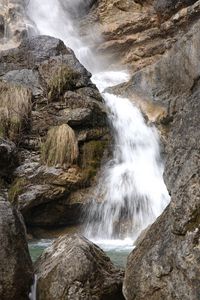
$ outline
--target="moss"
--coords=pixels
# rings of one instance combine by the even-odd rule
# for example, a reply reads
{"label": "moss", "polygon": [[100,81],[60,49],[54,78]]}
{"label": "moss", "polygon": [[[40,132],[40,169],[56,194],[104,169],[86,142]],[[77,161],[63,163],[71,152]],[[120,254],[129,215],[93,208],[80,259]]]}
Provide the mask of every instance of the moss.
{"label": "moss", "polygon": [[97,173],[98,169],[100,168],[101,162],[104,152],[105,149],[107,145],[107,141],[91,141],[89,142],[84,144],[82,148],[81,166],[84,172],[84,176],[86,180],[92,179]]}
{"label": "moss", "polygon": [[22,192],[24,188],[27,184],[28,183],[26,179],[24,178],[17,178],[13,183],[10,188],[8,192],[8,198],[11,203],[16,204],[18,199],[18,197]]}
{"label": "moss", "polygon": [[78,157],[78,143],[74,132],[73,129],[66,124],[62,124],[64,125],[52,127],[48,132],[46,142],[42,144],[41,149],[41,155],[43,163],[45,163],[49,166],[57,166],[55,165],[67,166],[74,163]]}
{"label": "moss", "polygon": [[71,89],[75,86],[75,82],[78,76],[78,73],[75,72],[71,69],[65,66],[61,65],[61,66],[57,68],[54,72],[54,73],[47,82],[48,94],[48,98],[49,100],[53,100],[55,98],[59,98],[59,96],[63,94],[66,90],[70,90]]}
{"label": "moss", "polygon": [[23,87],[8,83],[0,81],[0,137],[7,138],[15,142],[19,141],[24,130],[29,122],[29,117],[31,109],[31,95],[30,91]]}

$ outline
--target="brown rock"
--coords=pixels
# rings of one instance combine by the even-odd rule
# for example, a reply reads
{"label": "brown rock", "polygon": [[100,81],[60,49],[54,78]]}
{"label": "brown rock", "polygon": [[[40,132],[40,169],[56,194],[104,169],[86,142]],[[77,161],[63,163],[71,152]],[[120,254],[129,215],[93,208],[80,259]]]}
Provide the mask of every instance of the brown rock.
{"label": "brown rock", "polygon": [[[146,1],[135,1],[103,0],[98,2],[97,7],[92,9],[88,15],[81,21],[80,26],[82,34],[93,44],[99,58],[103,57],[107,57],[109,61],[113,62],[114,66],[118,66],[125,65],[134,71],[139,70],[159,60],[163,54],[171,48],[175,42],[181,38],[190,28],[200,16],[200,2],[194,0],[174,1],[170,0]],[[92,40],[87,36],[90,26],[95,27],[95,31],[102,39]]]}
{"label": "brown rock", "polygon": [[198,300],[200,293],[200,286],[199,282],[200,274],[199,262],[200,258],[200,192],[200,167],[199,163],[200,143],[199,113],[200,109],[199,92],[200,94],[199,72],[200,26],[199,20],[196,25],[175,46],[160,62],[146,69],[135,74],[132,79],[132,86],[138,90],[145,92],[154,99],[158,99],[167,106],[168,115],[170,122],[165,125],[168,129],[168,138],[165,150],[167,154],[166,161],[165,180],[172,197],[171,202],[164,212],[150,228],[129,257],[125,274],[124,289],[124,294],[127,300],[140,300],[144,299],[155,300],[167,299]]}

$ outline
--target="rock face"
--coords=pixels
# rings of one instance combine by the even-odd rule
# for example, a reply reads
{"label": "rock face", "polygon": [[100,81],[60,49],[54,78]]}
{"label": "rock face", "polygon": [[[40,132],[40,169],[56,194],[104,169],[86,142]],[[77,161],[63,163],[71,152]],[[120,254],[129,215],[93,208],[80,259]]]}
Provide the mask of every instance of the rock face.
{"label": "rock face", "polygon": [[66,47],[62,41],[51,37],[43,36],[37,36],[23,41],[19,47],[0,52],[0,89],[1,93],[0,100],[0,134],[3,139],[14,141],[18,148],[19,165],[14,174],[14,178],[9,189],[9,200],[19,208],[25,219],[26,224],[30,226],[58,226],[79,223],[81,206],[87,205],[87,201],[79,199],[77,203],[72,194],[78,190],[85,195],[95,179],[108,139],[108,132],[106,118],[106,111],[100,94],[90,79],[91,75],[77,60],[72,50]]}
{"label": "rock face", "polygon": [[0,49],[6,49],[14,47],[18,45],[24,37],[28,35],[28,31],[31,30],[28,25],[32,24],[26,15],[25,9],[27,1],[25,0],[1,0],[0,7]]}
{"label": "rock face", "polygon": [[8,176],[12,174],[12,169],[13,171],[15,167],[16,169],[17,163],[17,152],[16,147],[14,143],[0,138],[0,177]]}
{"label": "rock face", "polygon": [[25,229],[23,224],[21,215],[14,209],[13,209],[8,201],[6,201],[3,195],[3,193],[1,190],[0,199],[0,240],[1,244],[0,251],[0,299],[3,300],[14,300],[18,299],[23,300],[28,300],[28,297],[33,277],[33,270],[31,260],[29,255],[28,248],[25,235]]}
{"label": "rock face", "polygon": [[[154,63],[160,59],[162,55],[172,47],[176,41],[180,39],[190,28],[200,16],[200,1],[190,0],[179,1],[167,0],[139,0],[135,1],[121,0],[100,0],[93,8],[87,16],[83,18],[80,24],[80,30],[91,45],[93,45],[98,55],[106,57],[117,66],[125,65],[132,70],[136,71]],[[93,39],[88,33],[92,27],[95,27],[95,36],[99,35],[102,37],[98,39]]]}
{"label": "rock face", "polygon": [[128,259],[123,290],[127,300],[158,299],[169,299],[198,300],[200,295],[200,286],[199,282],[200,274],[199,264],[200,256],[200,184],[199,175],[200,167],[199,163],[200,143],[199,113],[200,109],[200,81],[200,56],[199,52],[200,46],[200,21],[188,32],[160,62],[134,75],[128,88],[130,93],[131,88],[146,94],[154,100],[159,100],[167,107],[168,115],[167,121],[163,126],[167,129],[166,160],[165,180],[171,195],[172,199],[170,204],[159,218],[149,229],[140,243],[130,255]]}
{"label": "rock face", "polygon": [[121,287],[122,286],[123,272],[115,268],[108,257],[104,253],[101,249],[83,237],[77,235],[71,236],[66,235],[55,241],[52,246],[45,250],[36,263],[35,270],[38,278],[37,289],[38,294],[37,297],[38,300],[45,300],[49,299],[54,300],[68,299],[73,300],[87,300],[91,299],[102,300],[118,300],[123,299]]}

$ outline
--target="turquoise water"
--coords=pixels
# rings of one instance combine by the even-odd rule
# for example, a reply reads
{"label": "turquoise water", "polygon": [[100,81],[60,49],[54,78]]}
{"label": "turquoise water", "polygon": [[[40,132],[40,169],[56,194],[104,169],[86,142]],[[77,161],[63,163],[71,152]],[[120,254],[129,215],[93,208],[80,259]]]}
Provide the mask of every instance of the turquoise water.
{"label": "turquoise water", "polygon": [[[132,251],[133,247],[130,243],[126,243],[123,241],[93,241],[101,247],[110,258],[115,265],[119,267],[125,267],[128,254]],[[41,254],[42,254],[43,250],[50,246],[52,244],[53,240],[43,239],[41,240],[37,240],[29,243],[29,250],[33,261],[34,263]]]}

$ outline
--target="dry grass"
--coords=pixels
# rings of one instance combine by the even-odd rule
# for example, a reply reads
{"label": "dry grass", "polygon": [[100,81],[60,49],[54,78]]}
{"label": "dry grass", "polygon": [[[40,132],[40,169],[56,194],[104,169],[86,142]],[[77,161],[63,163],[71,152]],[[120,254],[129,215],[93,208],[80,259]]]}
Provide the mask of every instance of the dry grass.
{"label": "dry grass", "polygon": [[49,130],[46,141],[42,146],[42,158],[43,162],[47,164],[49,166],[68,166],[73,163],[77,160],[79,151],[78,150],[78,143],[74,132],[73,129],[66,124],[62,124],[64,125],[54,127]]}
{"label": "dry grass", "polygon": [[4,82],[0,82],[0,137],[7,138],[13,141],[18,142],[24,130],[28,127],[29,121],[29,117],[31,110],[31,92],[27,89],[23,87],[8,83]]}
{"label": "dry grass", "polygon": [[66,91],[73,88],[75,85],[76,80],[78,76],[78,73],[76,73],[71,69],[70,69],[67,67],[62,65],[53,70],[53,73],[47,81],[48,97],[49,100],[53,100],[60,97],[60,95],[61,95]]}

